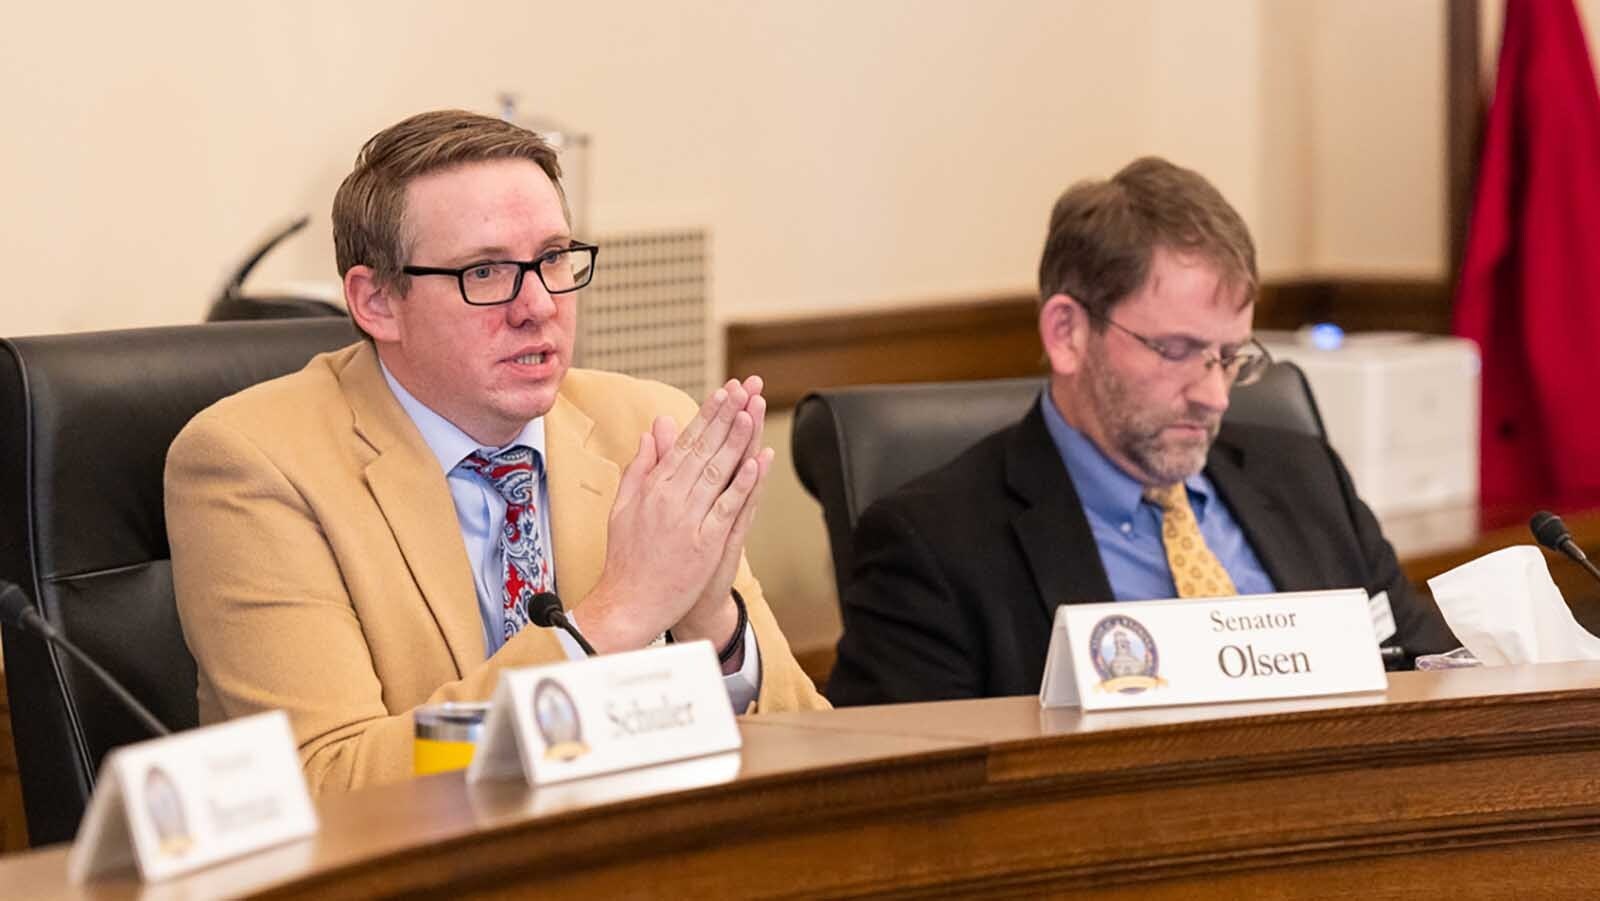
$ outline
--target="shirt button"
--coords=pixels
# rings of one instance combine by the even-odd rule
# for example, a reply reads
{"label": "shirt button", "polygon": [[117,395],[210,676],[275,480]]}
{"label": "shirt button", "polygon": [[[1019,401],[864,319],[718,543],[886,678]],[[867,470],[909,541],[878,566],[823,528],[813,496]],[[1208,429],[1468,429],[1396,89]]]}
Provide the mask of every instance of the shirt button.
{"label": "shirt button", "polygon": [[1121,532],[1126,535],[1131,533],[1134,525],[1130,522],[1123,522],[1120,527]]}

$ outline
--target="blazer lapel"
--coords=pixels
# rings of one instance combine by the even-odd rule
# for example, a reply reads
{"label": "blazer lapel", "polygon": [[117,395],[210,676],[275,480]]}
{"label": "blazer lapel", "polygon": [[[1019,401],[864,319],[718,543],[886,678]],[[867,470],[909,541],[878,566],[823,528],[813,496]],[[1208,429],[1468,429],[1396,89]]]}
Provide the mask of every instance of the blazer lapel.
{"label": "blazer lapel", "polygon": [[1070,477],[1045,426],[1043,415],[1037,403],[1014,431],[1006,453],[1006,477],[1008,486],[1024,507],[1012,518],[1012,526],[1030,568],[1046,618],[1052,619],[1059,604],[1109,601],[1114,599],[1095,540]]}
{"label": "blazer lapel", "polygon": [[1206,473],[1228,506],[1277,590],[1282,591],[1308,590],[1318,587],[1317,575],[1306,565],[1307,555],[1297,538],[1300,534],[1287,503],[1267,492],[1249,474],[1250,460],[1242,448],[1228,441],[1224,433],[1213,446],[1208,456]]}
{"label": "blazer lapel", "polygon": [[545,418],[545,430],[552,543],[558,593],[574,609],[597,583],[604,565],[609,514],[618,489],[621,471],[616,463],[589,448],[595,422],[564,396],[559,394],[554,405]]}
{"label": "blazer lapel", "polygon": [[365,343],[339,377],[353,414],[355,432],[377,452],[365,472],[371,491],[389,526],[427,606],[445,639],[459,674],[464,674],[485,660],[482,625],[469,563],[460,535],[453,503],[438,463],[384,381],[374,349]]}

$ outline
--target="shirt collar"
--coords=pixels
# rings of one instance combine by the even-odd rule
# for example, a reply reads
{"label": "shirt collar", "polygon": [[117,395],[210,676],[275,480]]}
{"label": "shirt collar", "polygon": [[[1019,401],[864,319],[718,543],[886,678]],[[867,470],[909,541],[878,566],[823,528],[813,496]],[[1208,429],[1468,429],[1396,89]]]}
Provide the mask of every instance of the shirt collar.
{"label": "shirt collar", "polygon": [[[454,424],[415,398],[392,374],[380,360],[380,369],[390,389],[403,409],[418,429],[424,441],[439,463],[446,476],[469,454],[480,451],[493,452],[503,449],[481,445]],[[541,460],[545,455],[545,434],[543,418],[537,417],[527,423],[515,438],[503,446],[522,445],[532,448]]]}
{"label": "shirt collar", "polygon": [[[1120,468],[1088,437],[1068,423],[1053,403],[1048,387],[1042,393],[1039,401],[1047,430],[1061,457],[1084,508],[1109,522],[1130,522],[1142,500],[1143,485]],[[1203,521],[1209,500],[1213,493],[1211,484],[1202,471],[1185,479],[1197,521]]]}

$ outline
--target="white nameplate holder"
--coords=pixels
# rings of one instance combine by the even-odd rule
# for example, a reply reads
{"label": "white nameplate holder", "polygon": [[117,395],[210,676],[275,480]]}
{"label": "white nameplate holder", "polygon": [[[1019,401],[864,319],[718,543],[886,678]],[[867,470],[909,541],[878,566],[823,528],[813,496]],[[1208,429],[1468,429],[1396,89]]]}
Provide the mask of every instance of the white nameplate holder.
{"label": "white nameplate holder", "polygon": [[742,744],[714,650],[708,641],[695,641],[562,663],[504,671],[494,693],[482,737],[466,776],[469,782],[518,776],[535,786],[733,750]]}
{"label": "white nameplate holder", "polygon": [[274,711],[114,749],[106,758],[67,862],[69,882],[77,885],[135,862],[144,881],[157,881],[316,833],[318,822],[303,777],[294,739],[286,713]]}
{"label": "white nameplate holder", "polygon": [[1063,605],[1057,608],[1040,696],[1042,707],[1080,707],[1086,711],[1385,691],[1387,685],[1366,592],[1358,589],[1200,599]]}

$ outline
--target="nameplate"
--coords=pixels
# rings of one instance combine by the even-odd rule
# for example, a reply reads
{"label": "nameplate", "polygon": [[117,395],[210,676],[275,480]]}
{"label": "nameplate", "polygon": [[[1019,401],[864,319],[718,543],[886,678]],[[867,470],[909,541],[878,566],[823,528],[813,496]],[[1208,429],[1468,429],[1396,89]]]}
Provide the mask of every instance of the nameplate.
{"label": "nameplate", "polygon": [[94,792],[67,861],[69,881],[77,885],[135,863],[144,881],[157,881],[316,833],[318,822],[303,777],[287,714],[275,711],[114,749],[105,759]]}
{"label": "nameplate", "polygon": [[1218,598],[1066,605],[1057,608],[1040,696],[1042,707],[1082,707],[1085,711],[1384,691],[1387,686],[1366,593],[1358,589]]}
{"label": "nameplate", "polygon": [[467,774],[469,782],[520,775],[531,785],[541,785],[738,749],[741,739],[714,651],[708,641],[696,641],[549,665],[504,671],[496,688],[481,740]]}

